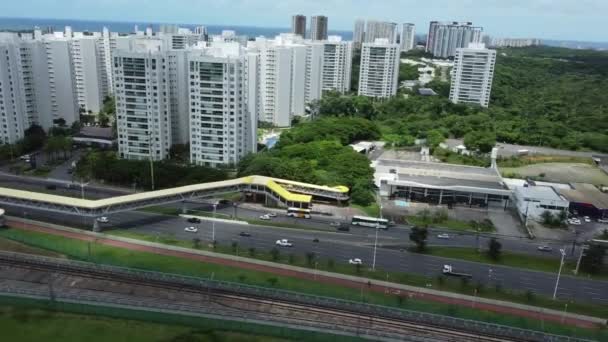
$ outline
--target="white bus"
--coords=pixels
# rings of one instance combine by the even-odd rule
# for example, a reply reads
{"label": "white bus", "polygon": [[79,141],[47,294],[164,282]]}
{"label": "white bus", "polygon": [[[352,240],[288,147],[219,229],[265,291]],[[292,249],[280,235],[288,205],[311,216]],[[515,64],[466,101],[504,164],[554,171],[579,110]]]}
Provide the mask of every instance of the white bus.
{"label": "white bus", "polygon": [[372,217],[354,216],[352,219],[351,224],[354,225],[369,227],[374,228],[387,229],[390,222],[386,219],[376,218]]}
{"label": "white bus", "polygon": [[310,209],[296,208],[288,208],[287,211],[287,216],[289,217],[302,218],[310,219],[311,217],[311,211]]}

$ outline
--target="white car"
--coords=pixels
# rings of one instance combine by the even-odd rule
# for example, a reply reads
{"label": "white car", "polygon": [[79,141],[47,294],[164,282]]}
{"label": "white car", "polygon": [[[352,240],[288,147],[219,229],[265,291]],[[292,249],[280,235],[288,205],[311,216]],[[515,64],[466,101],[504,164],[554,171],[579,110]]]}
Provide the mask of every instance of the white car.
{"label": "white car", "polygon": [[270,220],[271,218],[269,215],[265,214],[266,215],[261,215],[259,218],[262,220]]}
{"label": "white car", "polygon": [[266,214],[267,216],[272,218],[277,216],[277,214],[275,213],[268,213]]}
{"label": "white car", "polygon": [[279,239],[281,240],[277,240],[275,244],[282,247],[293,247],[293,244],[286,239]]}
{"label": "white car", "polygon": [[581,225],[581,221],[578,219],[571,219],[567,221],[569,222],[567,223],[574,225]]}
{"label": "white car", "polygon": [[26,160],[30,160],[30,155],[28,154],[21,156],[20,159],[25,161]]}
{"label": "white car", "polygon": [[448,239],[450,238],[449,234],[445,233],[441,234],[439,234],[438,233],[437,238],[442,239]]}
{"label": "white car", "polygon": [[184,229],[186,232],[190,232],[194,233],[198,232],[198,229],[195,227],[187,227]]}
{"label": "white car", "polygon": [[590,223],[591,221],[590,217],[588,216],[584,216],[584,218],[583,218],[586,223]]}
{"label": "white car", "polygon": [[363,263],[361,259],[359,258],[352,258],[354,259],[349,259],[349,264],[356,265],[362,265]]}
{"label": "white car", "polygon": [[608,219],[598,219],[597,222],[600,223],[608,223]]}
{"label": "white car", "polygon": [[110,220],[106,217],[101,217],[97,218],[97,221],[100,223],[108,223],[109,221]]}

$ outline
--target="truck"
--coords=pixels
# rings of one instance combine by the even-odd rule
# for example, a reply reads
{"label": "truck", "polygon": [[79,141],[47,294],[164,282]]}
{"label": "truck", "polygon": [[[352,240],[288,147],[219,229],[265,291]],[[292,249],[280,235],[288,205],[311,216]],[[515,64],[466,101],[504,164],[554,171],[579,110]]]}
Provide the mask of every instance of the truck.
{"label": "truck", "polygon": [[471,279],[472,277],[472,275],[471,274],[456,272],[454,272],[453,267],[450,265],[444,265],[442,271],[442,272],[444,275]]}

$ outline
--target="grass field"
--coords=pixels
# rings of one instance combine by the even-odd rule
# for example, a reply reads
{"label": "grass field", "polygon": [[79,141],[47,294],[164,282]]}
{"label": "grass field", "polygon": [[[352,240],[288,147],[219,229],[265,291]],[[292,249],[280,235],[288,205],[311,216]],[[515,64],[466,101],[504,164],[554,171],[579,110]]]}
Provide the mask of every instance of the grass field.
{"label": "grass field", "polygon": [[64,258],[64,255],[47,250],[39,248],[29,246],[15,241],[0,237],[0,250],[5,251],[13,252],[30,254],[46,256],[58,258]]}
{"label": "grass field", "polygon": [[608,175],[594,165],[583,163],[538,163],[514,168],[510,167],[500,167],[501,174],[507,178],[518,178],[533,177],[538,180],[563,183],[579,182],[597,185],[608,184]]}
{"label": "grass field", "polygon": [[[26,242],[30,245],[61,252],[75,259],[86,260],[107,264],[181,274],[249,284],[258,286],[273,287],[306,293],[399,307],[413,310],[440,314],[513,326],[523,328],[581,337],[600,336],[608,338],[606,331],[590,331],[538,322],[533,320],[458,307],[432,302],[425,302],[415,299],[406,299],[392,295],[388,295],[368,291],[364,285],[359,289],[346,288],[288,277],[205,263],[184,259],[128,250],[91,243],[90,254],[87,242],[39,233],[10,229],[0,230],[0,236]],[[472,284],[466,284],[448,279],[432,279],[400,273],[388,273],[391,281],[421,286],[429,283],[438,289],[471,294],[474,292]],[[539,296],[526,300],[525,296],[500,289],[482,288],[477,285],[477,296],[520,302],[559,310],[563,308],[564,302],[552,300]],[[604,306],[575,303],[569,303],[568,311],[603,317],[608,316],[608,308]],[[361,275],[372,278],[386,280],[387,273],[380,271],[373,272],[363,269]],[[334,271],[349,271],[354,274],[354,268],[336,265],[332,269],[323,263],[319,268],[326,267]],[[280,261],[287,263],[288,258],[283,254]],[[300,256],[297,263],[306,263]]]}

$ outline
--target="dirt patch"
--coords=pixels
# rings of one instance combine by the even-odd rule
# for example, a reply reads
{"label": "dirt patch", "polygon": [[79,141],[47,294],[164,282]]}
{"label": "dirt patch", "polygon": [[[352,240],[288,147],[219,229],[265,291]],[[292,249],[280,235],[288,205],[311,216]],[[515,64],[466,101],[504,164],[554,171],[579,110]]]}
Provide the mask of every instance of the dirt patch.
{"label": "dirt patch", "polygon": [[608,184],[608,175],[598,168],[589,164],[577,163],[542,163],[513,168],[500,168],[502,175],[508,178],[514,178],[533,177],[539,180],[551,182],[568,183],[575,182],[588,183],[596,185]]}

